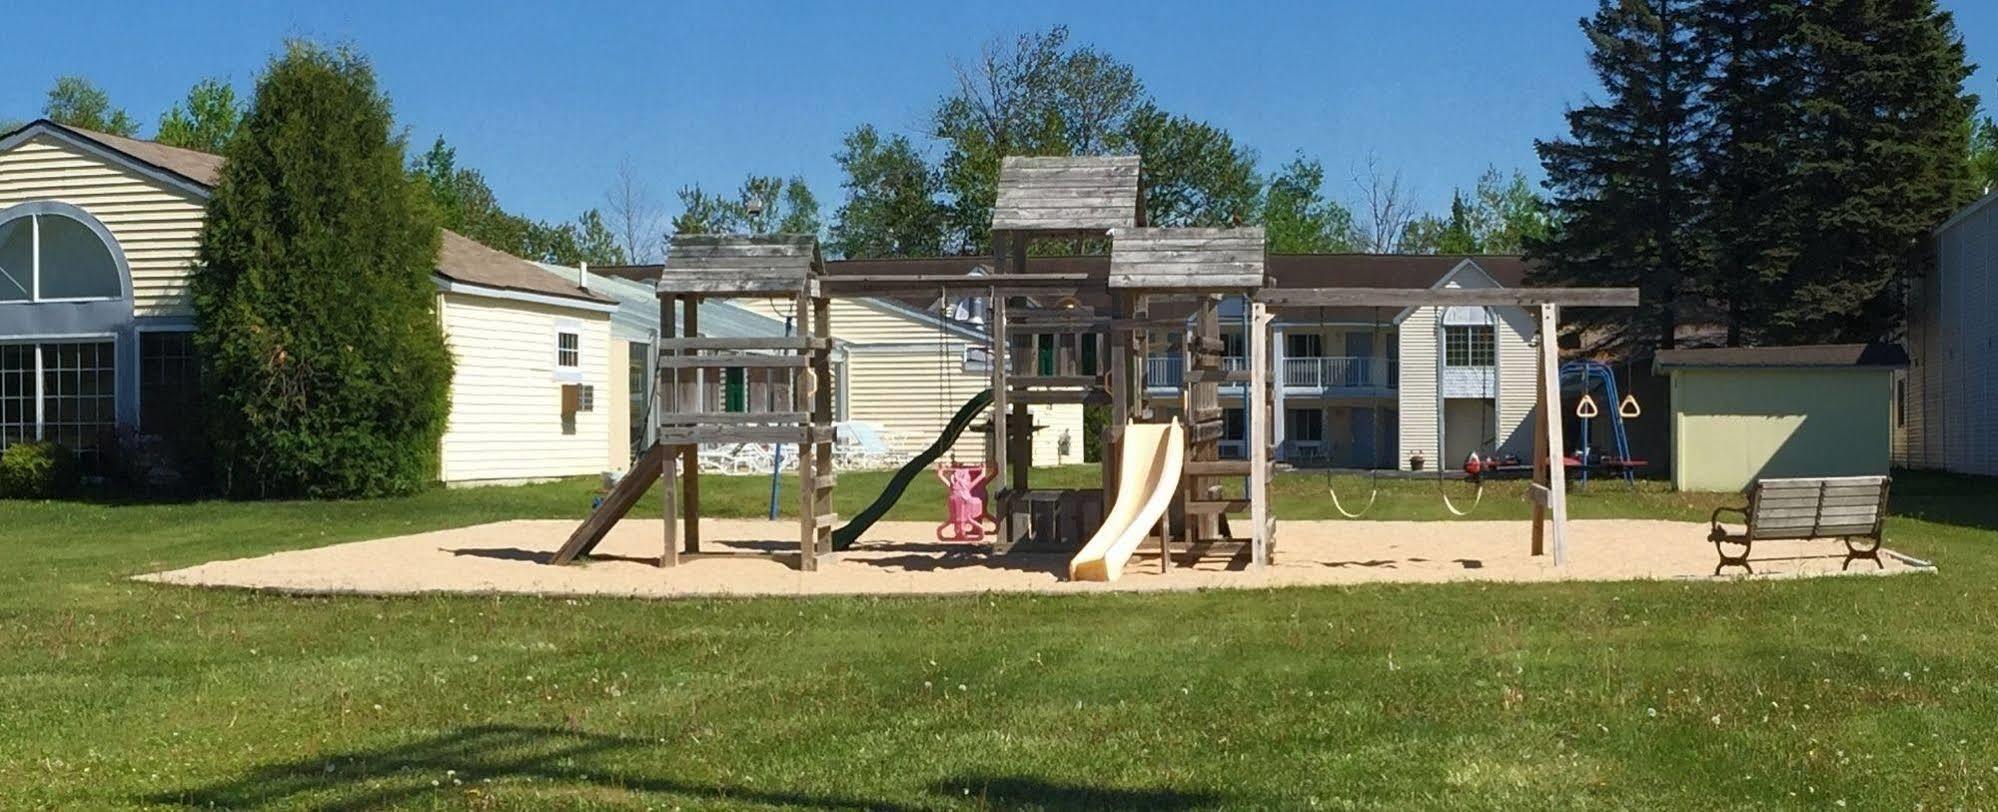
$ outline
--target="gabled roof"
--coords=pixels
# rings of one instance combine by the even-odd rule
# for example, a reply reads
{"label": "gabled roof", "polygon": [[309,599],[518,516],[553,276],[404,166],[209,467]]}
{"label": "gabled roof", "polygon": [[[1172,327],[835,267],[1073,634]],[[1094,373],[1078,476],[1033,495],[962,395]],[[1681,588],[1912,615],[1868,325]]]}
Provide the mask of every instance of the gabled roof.
{"label": "gabled roof", "polygon": [[[37,135],[47,135],[115,156],[150,175],[167,174],[166,180],[179,180],[204,196],[219,182],[225,158],[214,154],[73,127],[42,118],[0,137],[0,150]],[[526,260],[488,247],[447,229],[443,231],[436,273],[450,280],[483,287],[606,303],[611,300],[576,286],[572,278],[566,279]]]}

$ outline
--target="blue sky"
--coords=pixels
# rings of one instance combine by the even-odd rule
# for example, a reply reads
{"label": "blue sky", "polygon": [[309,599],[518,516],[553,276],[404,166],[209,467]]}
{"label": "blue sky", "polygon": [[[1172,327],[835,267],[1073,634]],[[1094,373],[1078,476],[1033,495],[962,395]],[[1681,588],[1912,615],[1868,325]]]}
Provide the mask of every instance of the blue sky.
{"label": "blue sky", "polygon": [[[290,35],[356,43],[371,56],[417,146],[441,133],[458,148],[461,162],[482,170],[507,207],[539,218],[565,219],[602,202],[621,160],[628,158],[667,209],[674,189],[689,183],[732,189],[746,172],[805,176],[831,212],[841,195],[834,153],[844,132],[861,122],[920,136],[925,111],[951,87],[951,61],[972,58],[984,41],[1054,24],[1132,64],[1165,107],[1226,127],[1272,168],[1300,149],[1325,161],[1334,197],[1355,197],[1350,179],[1369,153],[1402,172],[1425,208],[1441,208],[1454,185],[1469,185],[1487,164],[1539,174],[1531,140],[1561,133],[1563,108],[1595,91],[1575,21],[1595,8],[1593,0],[1429,0],[1239,3],[1218,14],[1214,3],[933,2],[623,4],[526,2],[402,3],[357,0],[340,3],[33,3],[9,9],[10,30],[36,32],[0,48],[0,117],[32,118],[56,75],[90,76],[151,130],[159,115],[198,78],[224,75],[244,90],[271,53]],[[1974,62],[1998,67],[1998,4],[1977,0],[1944,0],[1957,14]],[[1972,91],[1998,99],[1997,71],[1986,66],[1972,79]]]}

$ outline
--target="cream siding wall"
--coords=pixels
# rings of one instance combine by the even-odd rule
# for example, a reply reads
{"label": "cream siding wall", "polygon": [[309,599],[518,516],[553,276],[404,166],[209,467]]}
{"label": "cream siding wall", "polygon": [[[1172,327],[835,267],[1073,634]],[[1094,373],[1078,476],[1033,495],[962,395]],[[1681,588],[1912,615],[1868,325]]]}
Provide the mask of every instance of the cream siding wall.
{"label": "cream siding wall", "polygon": [[[846,343],[848,354],[848,419],[876,423],[887,431],[889,441],[899,454],[915,454],[933,441],[963,402],[990,385],[989,374],[962,370],[963,351],[973,343],[960,332],[947,332],[907,310],[870,299],[833,299],[830,308],[833,336]],[[1036,424],[1048,427],[1035,434],[1034,458],[1037,466],[1081,462],[1083,440],[1081,406],[1030,406]],[[951,450],[962,463],[984,459],[984,435],[968,431]],[[1069,438],[1067,455],[1060,454],[1064,432]],[[946,342],[940,354],[938,341]]]}
{"label": "cream siding wall", "polygon": [[606,373],[597,406],[605,413],[607,449],[605,470],[620,471],[627,469],[631,462],[630,426],[631,410],[630,393],[631,385],[628,364],[631,343],[623,339],[609,338],[606,359]]}
{"label": "cream siding wall", "polygon": [[[1438,395],[1441,345],[1440,321],[1444,308],[1422,307],[1412,309],[1398,330],[1401,357],[1398,399],[1401,441],[1396,466],[1407,469],[1409,455],[1420,450],[1433,470],[1441,460],[1438,426],[1443,404]],[[1534,316],[1523,308],[1493,308],[1496,367],[1496,386],[1493,409],[1497,453],[1530,457],[1532,450],[1532,418],[1537,399],[1537,350],[1530,344],[1538,328]],[[1501,287],[1480,269],[1464,266],[1443,285],[1450,288],[1494,288]],[[1447,460],[1447,467],[1455,468],[1462,460]]]}
{"label": "cream siding wall", "polygon": [[[608,314],[454,293],[439,296],[440,318],[456,363],[452,384],[452,410],[442,444],[443,478],[447,483],[501,482],[594,474],[605,470],[611,409],[605,401],[611,394],[607,381],[610,347]],[[595,386],[595,411],[577,414],[574,434],[564,434],[561,410],[561,385],[554,377],[557,322],[564,320],[581,322],[581,383]]]}
{"label": "cream siding wall", "polygon": [[1516,455],[1522,459],[1530,459],[1533,448],[1532,420],[1536,403],[1537,349],[1530,343],[1537,330],[1537,323],[1524,309],[1496,309],[1497,323],[1495,337],[1498,368],[1496,405],[1498,453]]}
{"label": "cream siding wall", "polygon": [[[925,342],[934,345],[942,334],[936,325],[919,320],[910,314],[888,306],[862,299],[833,299],[831,306],[832,330],[834,337],[854,344]],[[953,342],[964,340],[960,334],[951,333]]]}
{"label": "cream siding wall", "polygon": [[1767,369],[1735,370],[1687,369],[1672,373],[1673,483],[1677,490],[1730,492],[1742,490],[1755,479],[1770,477],[1873,475],[1888,473],[1891,447],[1890,370],[1878,369],[1797,370]]}
{"label": "cream siding wall", "polygon": [[1400,359],[1397,401],[1400,425],[1396,466],[1407,470],[1411,454],[1421,452],[1429,470],[1435,470],[1441,459],[1438,426],[1441,405],[1437,395],[1438,350],[1436,325],[1441,309],[1430,307],[1414,308],[1398,327]]}
{"label": "cream siding wall", "polygon": [[[962,403],[989,386],[989,378],[984,372],[966,373],[961,365],[964,342],[950,342],[941,358],[931,335],[931,344],[848,346],[847,419],[881,425],[891,446],[900,454],[915,454],[934,441]],[[1081,463],[1083,442],[1082,413],[1080,405],[1044,406],[1030,406],[1036,425],[1048,426],[1035,435],[1035,464]],[[959,461],[968,463],[984,459],[984,434],[968,430],[951,449]],[[1070,437],[1067,456],[1060,455],[1060,439],[1065,431]]]}
{"label": "cream siding wall", "polygon": [[135,316],[191,316],[187,287],[203,221],[205,201],[190,193],[173,189],[133,171],[45,137],[37,137],[0,154],[0,208],[31,201],[54,200],[78,206],[103,222],[118,242],[132,269]]}

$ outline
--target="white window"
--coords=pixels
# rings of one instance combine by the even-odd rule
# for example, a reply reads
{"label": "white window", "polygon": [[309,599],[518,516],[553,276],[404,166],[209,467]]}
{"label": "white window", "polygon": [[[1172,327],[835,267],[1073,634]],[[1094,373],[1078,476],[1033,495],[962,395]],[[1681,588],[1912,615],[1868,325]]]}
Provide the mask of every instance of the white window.
{"label": "white window", "polygon": [[581,380],[581,324],[571,320],[562,320],[556,324],[555,343],[555,377],[556,381],[573,382]]}
{"label": "white window", "polygon": [[1324,344],[1322,335],[1315,333],[1286,333],[1285,338],[1285,354],[1287,358],[1317,358],[1324,357]]}
{"label": "white window", "polygon": [[1445,326],[1444,331],[1445,367],[1490,367],[1495,365],[1494,329],[1489,325],[1466,325],[1462,326]]}
{"label": "white window", "polygon": [[54,441],[79,452],[87,466],[95,461],[95,450],[116,425],[115,348],[111,341],[74,342],[0,345],[0,449],[15,442],[34,440]]}
{"label": "white window", "polygon": [[0,303],[116,299],[124,294],[117,264],[108,246],[89,225],[62,214],[28,214],[0,223]]}

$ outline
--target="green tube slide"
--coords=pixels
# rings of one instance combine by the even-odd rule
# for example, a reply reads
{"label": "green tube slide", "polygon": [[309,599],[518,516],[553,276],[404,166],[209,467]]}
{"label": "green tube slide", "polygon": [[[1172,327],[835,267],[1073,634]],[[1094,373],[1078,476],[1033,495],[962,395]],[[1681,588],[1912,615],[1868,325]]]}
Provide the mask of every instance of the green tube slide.
{"label": "green tube slide", "polygon": [[896,504],[911,483],[954,444],[962,433],[991,403],[993,398],[991,389],[982,391],[965,402],[950,420],[942,433],[933,443],[896,471],[882,493],[870,504],[856,514],[848,523],[833,532],[833,546],[835,550],[848,550],[867,530]]}

